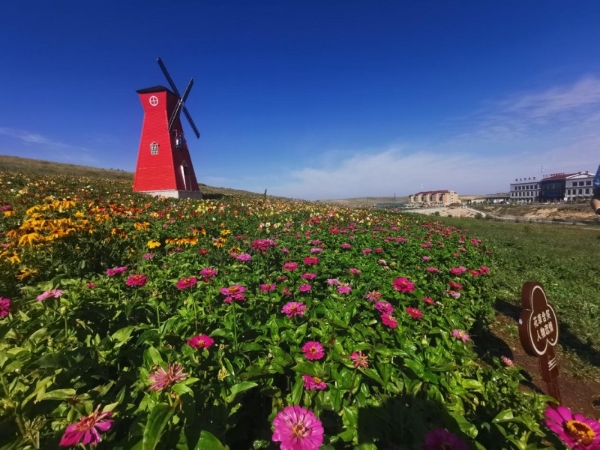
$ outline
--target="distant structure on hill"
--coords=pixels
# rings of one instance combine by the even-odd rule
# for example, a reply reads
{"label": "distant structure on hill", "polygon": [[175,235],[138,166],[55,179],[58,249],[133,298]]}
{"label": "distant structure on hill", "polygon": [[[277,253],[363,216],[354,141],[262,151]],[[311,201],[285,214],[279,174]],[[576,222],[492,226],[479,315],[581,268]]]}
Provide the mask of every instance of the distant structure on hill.
{"label": "distant structure on hill", "polygon": [[583,171],[575,173],[555,173],[546,175],[536,181],[536,177],[522,178],[515,179],[515,182],[510,184],[510,201],[518,203],[550,202],[561,201],[565,202],[583,200],[591,198],[593,194],[593,184],[594,174],[587,171]]}
{"label": "distant structure on hill", "polygon": [[455,191],[445,190],[437,190],[435,191],[424,191],[409,195],[409,206],[447,206],[453,204],[459,204],[460,200],[458,195]]}
{"label": "distant structure on hill", "polygon": [[200,138],[200,134],[193,121],[184,103],[189,95],[193,82],[191,78],[182,96],[179,92],[160,58],[158,58],[158,63],[173,91],[163,86],[157,86],[138,90],[139,97],[145,112],[133,188],[134,191],[174,198],[202,198],[197,181],[180,120],[180,113],[183,112],[196,137]]}

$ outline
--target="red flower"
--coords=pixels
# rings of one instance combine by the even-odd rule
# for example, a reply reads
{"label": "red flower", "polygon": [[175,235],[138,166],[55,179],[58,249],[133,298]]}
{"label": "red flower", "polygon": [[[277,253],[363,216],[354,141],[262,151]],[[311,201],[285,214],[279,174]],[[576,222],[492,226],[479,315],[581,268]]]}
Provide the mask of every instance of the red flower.
{"label": "red flower", "polygon": [[305,257],[304,260],[304,264],[307,265],[316,265],[319,263],[319,259],[316,257]]}
{"label": "red flower", "polygon": [[393,280],[393,287],[398,291],[404,293],[412,292],[416,289],[415,288],[414,284],[406,278],[402,277]]}
{"label": "red flower", "polygon": [[397,319],[390,314],[382,314],[381,317],[382,323],[387,326],[393,329],[397,328],[398,324]]}
{"label": "red flower", "polygon": [[410,315],[413,319],[420,319],[423,317],[423,313],[417,308],[408,307],[407,309],[406,307],[406,313]]}
{"label": "red flower", "polygon": [[129,276],[126,282],[127,287],[128,286],[144,286],[147,282],[147,276],[142,274],[136,274]]}

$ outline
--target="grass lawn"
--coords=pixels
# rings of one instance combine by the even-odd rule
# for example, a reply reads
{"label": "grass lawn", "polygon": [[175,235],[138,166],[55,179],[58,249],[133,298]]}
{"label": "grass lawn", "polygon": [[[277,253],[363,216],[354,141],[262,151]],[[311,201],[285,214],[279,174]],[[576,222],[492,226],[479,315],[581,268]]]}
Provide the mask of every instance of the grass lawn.
{"label": "grass lawn", "polygon": [[536,224],[510,223],[474,219],[438,218],[445,223],[470,230],[470,235],[483,239],[495,254],[496,266],[493,271],[498,309],[507,303],[520,306],[520,294],[523,283],[529,280],[542,282],[550,302],[554,306],[559,320],[561,333],[559,343],[567,357],[571,360],[566,370],[577,376],[600,380],[600,333],[598,328],[600,321],[600,228]]}

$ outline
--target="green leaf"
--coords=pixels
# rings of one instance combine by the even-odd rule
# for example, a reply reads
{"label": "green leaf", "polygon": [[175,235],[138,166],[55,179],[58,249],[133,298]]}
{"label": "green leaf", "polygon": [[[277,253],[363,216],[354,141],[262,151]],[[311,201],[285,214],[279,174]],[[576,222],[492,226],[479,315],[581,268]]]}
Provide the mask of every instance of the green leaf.
{"label": "green leaf", "polygon": [[194,449],[195,450],[228,450],[228,447],[223,445],[213,434],[205,430],[201,431],[199,440]]}
{"label": "green leaf", "polygon": [[512,410],[508,409],[506,409],[497,414],[493,420],[491,421],[494,423],[498,423],[511,420],[515,418],[514,417]]}
{"label": "green leaf", "polygon": [[243,381],[231,387],[231,393],[226,399],[227,402],[232,402],[239,393],[240,393],[258,386],[258,384],[254,382],[247,381]]}
{"label": "green leaf", "polygon": [[295,405],[299,404],[302,397],[303,389],[304,382],[302,377],[299,377],[294,385],[292,389],[291,398],[291,402],[294,406]]}
{"label": "green leaf", "polygon": [[151,367],[156,365],[160,365],[163,361],[162,357],[156,348],[152,347],[149,347],[144,353],[144,362],[146,366]]}
{"label": "green leaf", "polygon": [[159,442],[161,436],[166,426],[173,415],[175,411],[169,405],[163,404],[157,404],[152,410],[148,418],[143,434],[142,449],[145,450],[154,450]]}
{"label": "green leaf", "polygon": [[59,389],[44,393],[40,400],[66,400],[76,395],[75,389]]}

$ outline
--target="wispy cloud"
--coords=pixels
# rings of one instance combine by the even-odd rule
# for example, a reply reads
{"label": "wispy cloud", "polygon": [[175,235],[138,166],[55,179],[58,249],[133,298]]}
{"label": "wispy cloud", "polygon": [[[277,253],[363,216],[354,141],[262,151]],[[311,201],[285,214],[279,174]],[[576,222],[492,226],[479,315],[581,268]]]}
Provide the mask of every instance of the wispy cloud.
{"label": "wispy cloud", "polygon": [[[493,103],[470,117],[468,132],[458,134],[442,142],[406,143],[376,150],[370,148],[355,152],[353,156],[339,159],[335,166],[321,164],[289,172],[270,193],[312,199],[378,196],[406,195],[420,190],[451,189],[463,194],[481,194],[508,191],[510,183],[515,177],[540,177],[542,165],[545,173],[595,170],[600,160],[600,77],[588,76],[569,84],[526,93],[515,94]],[[330,161],[326,151],[322,161]]]}
{"label": "wispy cloud", "polygon": [[59,141],[37,133],[25,130],[5,127],[0,127],[0,134],[17,140],[27,145],[35,146],[37,148],[36,157],[40,157],[39,150],[47,151],[52,160],[57,160],[63,162],[82,164],[99,164],[99,160],[94,155],[98,153],[91,149],[85,147],[74,145]]}

